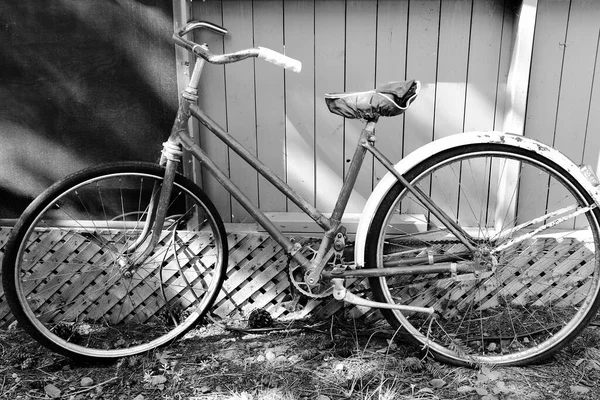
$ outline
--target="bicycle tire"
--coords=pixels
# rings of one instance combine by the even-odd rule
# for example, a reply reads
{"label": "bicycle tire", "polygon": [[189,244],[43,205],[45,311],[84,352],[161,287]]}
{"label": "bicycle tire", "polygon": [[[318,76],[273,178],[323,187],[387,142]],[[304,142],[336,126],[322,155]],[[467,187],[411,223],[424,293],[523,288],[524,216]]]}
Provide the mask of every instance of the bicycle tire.
{"label": "bicycle tire", "polygon": [[[432,155],[405,173],[405,178],[430,196],[451,218],[475,237],[481,254],[493,254],[492,270],[485,274],[429,274],[371,278],[370,283],[374,298],[380,302],[419,305],[436,308],[436,316],[391,310],[381,310],[389,324],[442,362],[463,366],[487,364],[504,365],[525,365],[542,361],[551,356],[579,334],[588,324],[600,307],[599,232],[600,213],[590,193],[564,168],[536,152],[502,144],[486,143],[457,147]],[[466,247],[444,229],[440,229],[441,224],[398,181],[387,193],[376,212],[367,234],[365,248],[366,266],[382,268],[384,261],[421,257],[429,261],[431,255],[452,254],[459,258],[455,265],[473,263],[472,258],[464,256]],[[422,232],[411,233],[391,219],[398,212],[420,217]],[[579,216],[557,221],[557,226],[535,232],[536,228],[573,212],[572,204],[583,213]],[[521,224],[527,221],[537,222],[529,227]],[[524,240],[518,243],[509,241],[518,237]],[[532,231],[531,237],[519,236]]]}
{"label": "bicycle tire", "polygon": [[198,186],[177,173],[159,243],[144,260],[140,255],[149,235],[143,229],[145,220],[151,219],[152,198],[157,198],[165,169],[153,164],[128,162],[101,166],[84,170],[59,181],[44,192],[28,207],[15,226],[8,241],[3,262],[3,283],[6,297],[13,313],[22,328],[45,347],[74,359],[87,362],[109,362],[118,358],[143,353],[169,343],[183,335],[195,326],[212,306],[222,286],[228,259],[227,237],[223,223],[215,207]]}

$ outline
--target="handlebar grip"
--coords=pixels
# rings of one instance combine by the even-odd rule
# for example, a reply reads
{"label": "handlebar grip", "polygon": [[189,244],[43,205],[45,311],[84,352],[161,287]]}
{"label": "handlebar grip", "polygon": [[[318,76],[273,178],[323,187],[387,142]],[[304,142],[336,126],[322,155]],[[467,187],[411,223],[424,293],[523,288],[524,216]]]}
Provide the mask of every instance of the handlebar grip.
{"label": "handlebar grip", "polygon": [[268,62],[297,73],[301,71],[302,67],[302,63],[297,60],[270,49],[263,47],[258,46],[258,51],[259,49],[258,57]]}

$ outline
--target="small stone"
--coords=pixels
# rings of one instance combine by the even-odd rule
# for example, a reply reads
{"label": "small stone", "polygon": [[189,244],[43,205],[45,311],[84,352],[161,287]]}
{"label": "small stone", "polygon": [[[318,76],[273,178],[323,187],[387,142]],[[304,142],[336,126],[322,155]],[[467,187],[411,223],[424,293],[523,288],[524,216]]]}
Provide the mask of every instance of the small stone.
{"label": "small stone", "polygon": [[83,387],[89,387],[93,385],[94,383],[93,379],[89,377],[83,377],[80,382],[80,385]]}
{"label": "small stone", "polygon": [[275,360],[276,356],[274,352],[270,351],[269,351],[265,353],[266,360],[270,361],[268,362],[273,362]]}
{"label": "small stone", "polygon": [[59,389],[55,386],[51,384],[49,384],[44,387],[44,391],[49,397],[53,399],[58,398],[61,396],[61,390]]}
{"label": "small stone", "polygon": [[288,361],[287,357],[283,356],[285,355],[281,355],[276,357],[275,362],[279,363],[283,363]]}
{"label": "small stone", "polygon": [[210,387],[209,387],[205,385],[206,386],[203,386],[199,389],[200,393],[205,394],[209,392],[210,392]]}

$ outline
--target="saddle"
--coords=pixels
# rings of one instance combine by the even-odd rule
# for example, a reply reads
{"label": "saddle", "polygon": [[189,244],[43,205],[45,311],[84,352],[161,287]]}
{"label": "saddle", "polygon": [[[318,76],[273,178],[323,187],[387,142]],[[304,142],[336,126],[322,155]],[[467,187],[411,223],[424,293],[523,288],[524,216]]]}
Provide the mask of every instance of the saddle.
{"label": "saddle", "polygon": [[326,94],[325,99],[327,106],[332,113],[351,119],[362,119],[370,121],[376,121],[380,116],[389,117],[399,115],[405,111],[418,95],[420,88],[420,82],[415,80],[391,82],[374,89],[362,92],[334,93]]}

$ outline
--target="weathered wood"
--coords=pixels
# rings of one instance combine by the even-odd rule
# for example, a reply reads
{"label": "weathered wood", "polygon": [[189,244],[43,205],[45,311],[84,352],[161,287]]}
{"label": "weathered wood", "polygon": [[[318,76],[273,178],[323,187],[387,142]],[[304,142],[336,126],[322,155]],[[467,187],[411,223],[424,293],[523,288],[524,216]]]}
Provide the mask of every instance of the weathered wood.
{"label": "weathered wood", "polygon": [[[215,122],[226,128],[227,116],[225,106],[226,102],[225,79],[225,67],[207,64],[203,71],[199,86],[199,105]],[[200,145],[225,173],[229,174],[229,149],[205,127],[201,126],[198,140]],[[215,204],[224,222],[231,222],[231,196],[207,171],[202,171],[202,181],[203,189],[215,200]],[[223,26],[222,6],[220,0],[206,2],[196,1],[192,3],[193,9],[193,18],[214,23]],[[224,39],[219,35],[201,30],[194,34],[194,40],[199,43],[206,43],[211,51],[218,54],[222,53],[224,49]]]}
{"label": "weathered wood", "polygon": [[[255,119],[256,111],[254,98],[255,94],[254,63],[251,59],[245,61],[229,64],[225,66],[227,125],[225,125],[234,138],[250,151],[253,155],[257,155],[256,123]],[[224,38],[224,52],[229,53],[253,47],[253,20],[247,16],[252,16],[253,2],[226,1],[222,2],[223,24],[230,31]],[[230,178],[254,204],[258,204],[258,173],[251,168],[234,152],[230,151],[229,158]],[[231,213],[234,221],[251,221],[249,214],[239,203],[233,200]]]}
{"label": "weathered wood", "polygon": [[[453,2],[442,2],[440,13],[440,18],[436,85],[435,90],[435,118],[433,128],[434,139],[446,137],[463,131],[465,110],[466,84],[468,76],[469,45],[471,41],[471,17],[472,1],[455,1]],[[479,185],[462,185],[460,177],[454,175],[453,171],[441,170],[436,175],[436,179],[431,189],[432,198],[449,216],[456,210],[470,209],[457,206],[456,202],[464,202],[464,197],[470,196],[469,189],[480,190]],[[479,216],[479,210],[472,210],[476,216],[460,214],[461,222],[468,224],[473,221],[474,217]]]}
{"label": "weathered wood", "polygon": [[[95,261],[106,265],[108,261],[95,243],[81,248],[76,236],[50,231],[36,233],[40,240],[35,243],[46,243],[38,255],[44,253],[46,271],[38,271],[30,278],[34,282],[29,289],[28,297],[35,300],[36,294],[43,290],[45,299],[49,289],[63,300],[63,304],[71,304],[71,308],[60,312],[40,302],[37,310],[48,318],[79,319],[83,317],[92,319],[101,317],[114,322],[134,319],[140,321],[164,316],[162,308],[163,301],[158,280],[165,282],[166,296],[174,301],[184,303],[193,301],[196,295],[187,288],[203,279],[203,270],[195,264],[199,257],[211,257],[211,253],[204,250],[211,239],[203,232],[181,232],[178,237],[180,264],[172,260],[164,266],[159,277],[158,261],[171,259],[173,249],[169,234],[160,238],[163,249],[155,254],[157,269],[146,268],[139,270],[129,284],[117,287],[110,297],[94,287],[116,283],[115,274],[103,274],[92,266]],[[595,260],[585,237],[567,236],[558,240],[551,237],[534,241],[526,241],[512,249],[506,256],[511,263],[489,279],[492,285],[481,284],[477,291],[467,292],[469,285],[458,285],[450,278],[439,280],[435,275],[405,286],[397,294],[407,303],[417,306],[443,306],[450,303],[454,309],[484,300],[483,308],[498,305],[498,283],[502,283],[502,295],[518,303],[537,296],[539,304],[559,301],[558,305],[577,304],[582,301],[590,285],[587,281]],[[331,298],[304,301],[304,309],[293,313],[287,308],[294,295],[290,290],[287,268],[287,257],[276,243],[264,234],[230,232],[228,239],[231,256],[226,281],[213,309],[214,314],[224,318],[249,314],[253,309],[264,308],[277,317],[328,316],[345,307],[353,315],[362,315],[366,318],[378,318],[376,311],[345,305]],[[367,281],[347,279],[347,286],[365,297],[370,297]],[[0,297],[0,322],[4,326],[13,320],[6,302]],[[61,272],[63,268],[79,269],[78,277],[67,282],[62,280]],[[462,245],[438,244],[446,251],[462,251]],[[4,244],[8,229],[0,229],[0,245]],[[128,288],[136,287],[136,299],[128,297]],[[180,245],[185,243],[190,245],[183,253]],[[52,252],[46,252],[52,242]]]}
{"label": "weathered wood", "polygon": [[[321,237],[324,231],[309,217],[305,213],[266,213],[267,217],[282,231],[289,234],[296,234],[310,236]],[[421,232],[426,229],[425,217],[421,214],[396,214],[391,219],[389,224],[399,231],[408,233]],[[347,213],[343,216],[341,224],[347,229],[347,234],[354,235],[356,231],[359,221],[364,215],[356,213]],[[325,213],[325,217],[330,217],[330,213]]]}
{"label": "weathered wood", "polygon": [[[361,91],[370,90],[375,87],[376,33],[377,13],[377,3],[370,1],[346,1],[346,17],[347,23],[345,49],[346,64],[345,77],[345,91]],[[361,212],[367,199],[373,188],[373,157],[367,153],[350,198],[351,202],[347,212]],[[346,176],[358,142],[365,124],[362,120],[346,119],[344,133],[344,176]]]}
{"label": "weathered wood", "polygon": [[[255,85],[257,148],[258,157],[280,177],[284,178],[286,167],[284,154],[285,150],[285,73],[283,69],[258,59],[255,63]],[[285,54],[283,24],[283,0],[253,1],[254,35],[254,43]],[[261,209],[273,211],[286,211],[286,198],[260,175],[259,180],[259,202]]]}
{"label": "weathered wood", "polygon": [[[181,93],[187,86],[195,63],[195,59],[191,53],[185,49],[179,46],[175,46],[175,53],[177,81],[177,94]],[[179,1],[173,1],[173,23],[174,31],[179,31],[188,21],[192,20],[192,2],[183,0]],[[182,165],[185,176],[195,181],[202,186],[201,171],[201,167],[196,159],[187,152],[184,152]],[[198,143],[199,127],[197,120],[191,118],[188,122],[188,131],[191,137]]]}
{"label": "weathered wood", "polygon": [[[600,2],[587,0],[573,3],[570,9],[561,79],[555,130],[556,134],[553,146],[579,164],[582,162],[590,110],[589,105],[592,87],[589,83],[594,81],[594,74],[597,61],[597,56],[600,28]],[[582,229],[588,224],[586,219],[578,219],[564,228],[569,229]],[[560,202],[562,193],[558,193],[550,187],[549,200],[550,205]]]}
{"label": "weathered wood", "polygon": [[344,75],[346,53],[345,48],[345,0],[320,0],[315,2],[315,111],[315,136],[316,164],[315,168],[316,182],[316,207],[321,210],[329,212],[333,210],[337,197],[341,189],[344,172],[344,119],[329,112],[324,99],[324,93],[343,92],[345,88]]}
{"label": "weathered wood", "polygon": [[[286,147],[285,151],[286,163],[286,180],[297,192],[309,202],[314,204],[315,194],[315,181],[314,172],[315,168],[314,141],[314,106],[315,102],[314,87],[314,78],[315,74],[314,63],[314,2],[306,0],[297,0],[284,3],[284,30],[286,49],[287,54],[291,57],[301,60],[303,64],[302,73],[298,74],[286,71],[285,76],[286,91],[285,95],[286,107]],[[297,207],[288,200],[288,211],[298,211]]]}

